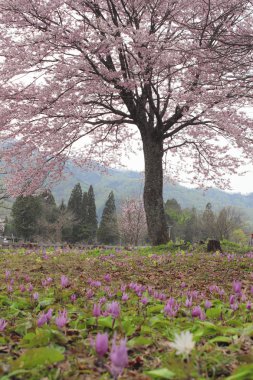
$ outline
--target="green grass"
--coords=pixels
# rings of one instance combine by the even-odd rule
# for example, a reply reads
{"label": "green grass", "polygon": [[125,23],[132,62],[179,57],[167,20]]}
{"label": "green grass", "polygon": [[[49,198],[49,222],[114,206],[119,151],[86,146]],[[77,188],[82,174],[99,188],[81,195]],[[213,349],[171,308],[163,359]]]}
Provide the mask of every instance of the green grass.
{"label": "green grass", "polygon": [[[0,319],[7,321],[7,326],[0,334],[0,376],[1,380],[14,379],[20,380],[61,379],[75,380],[88,379],[110,379],[110,356],[109,351],[101,362],[90,342],[98,332],[109,333],[110,346],[115,333],[117,341],[123,338],[127,339],[129,361],[120,378],[125,379],[171,379],[177,380],[204,379],[216,379],[245,380],[253,378],[253,338],[252,311],[246,308],[247,303],[253,301],[252,287],[253,283],[253,255],[245,254],[246,249],[224,243],[226,252],[234,256],[216,253],[208,254],[198,248],[189,247],[189,251],[180,249],[171,244],[156,248],[144,248],[137,251],[112,251],[48,250],[46,257],[42,251],[14,250],[2,250],[0,254]],[[193,334],[195,346],[188,358],[178,355],[170,345],[176,334],[188,330]],[[98,303],[103,296],[107,298],[101,307],[104,312],[108,304],[115,300],[120,306],[120,316],[114,321],[111,315],[94,318],[93,313],[93,305]],[[167,302],[172,296],[175,300],[178,310],[175,316],[166,315],[163,310]],[[58,328],[55,319],[60,311],[66,308],[68,315],[68,324],[63,328]],[[49,323],[39,327],[37,322],[40,315],[53,308],[53,316]],[[206,319],[192,318],[192,309],[199,305]],[[234,280],[240,281],[242,288],[241,295],[236,295],[232,284]],[[62,288],[60,279],[63,274],[69,278],[69,287]],[[234,304],[238,304],[238,310],[232,310],[229,300],[231,294],[235,294]],[[193,295],[193,305],[188,309],[185,304],[187,296]],[[206,299],[212,301],[212,307],[206,311],[204,305]],[[53,278],[52,282],[45,286],[41,282],[49,277]],[[123,291],[129,295],[128,301],[122,301]],[[112,279],[108,282],[103,277],[109,273]],[[73,293],[78,297],[73,303],[70,298]],[[10,270],[12,274],[6,279],[5,270]],[[39,293],[38,301],[32,298],[35,292]],[[149,300],[145,306],[141,301],[145,297]],[[90,288],[95,293],[88,298]],[[93,281],[101,281],[101,286]],[[217,287],[210,290],[211,284]]]}

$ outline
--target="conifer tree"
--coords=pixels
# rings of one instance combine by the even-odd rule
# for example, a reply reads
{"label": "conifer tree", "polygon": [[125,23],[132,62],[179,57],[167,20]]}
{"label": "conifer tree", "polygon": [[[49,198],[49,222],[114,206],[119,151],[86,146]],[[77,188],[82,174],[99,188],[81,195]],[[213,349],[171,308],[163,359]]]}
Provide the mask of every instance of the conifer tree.
{"label": "conifer tree", "polygon": [[15,201],[12,208],[12,214],[14,227],[17,235],[27,241],[28,240],[32,241],[38,232],[38,220],[40,217],[42,212],[42,208],[41,201],[40,197],[26,196],[18,196]]}
{"label": "conifer tree", "polygon": [[212,204],[208,202],[202,216],[202,236],[204,240],[209,239],[207,238],[215,239],[216,237],[216,218],[212,209]]}
{"label": "conifer tree", "polygon": [[98,239],[101,243],[110,244],[115,244],[118,242],[119,238],[119,234],[117,217],[116,210],[114,195],[113,190],[109,195],[104,208],[100,224],[98,231]]}
{"label": "conifer tree", "polygon": [[71,211],[69,211],[63,200],[62,200],[60,205],[58,209],[58,215],[57,220],[55,224],[55,229],[56,241],[63,241],[65,242],[72,241],[73,225],[73,215]]}
{"label": "conifer tree", "polygon": [[82,225],[81,221],[82,217],[82,191],[80,183],[76,184],[71,193],[68,203],[68,211],[70,211],[73,215],[73,224],[71,237],[71,241],[74,243],[79,241],[82,240]]}
{"label": "conifer tree", "polygon": [[[95,196],[94,191],[92,185],[89,188],[87,196],[87,224],[86,222],[87,228],[86,228],[88,240],[89,242],[93,242],[96,240],[97,228],[97,218],[96,211]],[[86,196],[83,199],[83,207],[85,207],[84,204]]]}
{"label": "conifer tree", "polygon": [[87,222],[88,224],[88,192],[83,192],[82,202],[81,209],[82,217],[81,215],[82,233],[83,238],[86,242],[89,238],[89,232]]}
{"label": "conifer tree", "polygon": [[77,220],[80,220],[81,218],[81,213],[82,195],[82,191],[80,183],[79,183],[75,185],[71,193],[68,203],[68,210],[72,212]]}

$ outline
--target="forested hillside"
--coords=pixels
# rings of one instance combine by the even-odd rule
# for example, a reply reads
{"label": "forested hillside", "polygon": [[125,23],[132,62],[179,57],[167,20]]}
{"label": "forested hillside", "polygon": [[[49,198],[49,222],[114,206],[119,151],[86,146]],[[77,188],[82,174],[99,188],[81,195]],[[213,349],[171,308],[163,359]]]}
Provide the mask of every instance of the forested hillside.
{"label": "forested hillside", "polygon": [[[86,171],[70,165],[65,180],[56,185],[53,189],[53,193],[58,204],[62,199],[67,200],[74,185],[80,181],[82,188],[88,190],[89,185],[92,184],[94,188],[96,199],[98,216],[101,216],[103,206],[110,191],[113,190],[115,195],[116,205],[121,199],[125,199],[129,196],[141,196],[143,188],[143,173],[126,170],[110,169],[107,174],[97,171]],[[175,198],[183,208],[189,207],[190,208],[194,207],[199,210],[203,210],[207,203],[211,203],[214,210],[218,211],[225,206],[234,206],[240,208],[247,216],[253,224],[253,193],[246,195],[238,193],[230,193],[216,189],[210,189],[205,191],[201,189],[194,189],[179,185],[175,185],[165,182],[164,189],[164,200]]]}

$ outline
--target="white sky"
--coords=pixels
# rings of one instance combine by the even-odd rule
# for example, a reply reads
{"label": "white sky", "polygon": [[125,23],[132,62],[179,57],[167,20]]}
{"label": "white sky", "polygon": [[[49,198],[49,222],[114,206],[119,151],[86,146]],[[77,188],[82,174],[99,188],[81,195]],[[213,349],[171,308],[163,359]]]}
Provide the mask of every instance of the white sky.
{"label": "white sky", "polygon": [[[253,193],[253,165],[245,165],[241,170],[247,173],[243,176],[235,175],[230,178],[230,184],[231,188],[224,191],[235,192],[239,192],[243,194]],[[136,149],[136,153],[131,153],[128,158],[124,157],[122,161],[126,168],[131,170],[138,171],[144,171],[144,163],[143,152]],[[247,113],[253,120],[253,107],[245,107],[244,109]],[[194,187],[190,183],[187,187]],[[186,186],[186,183],[182,183],[183,186]]]}
{"label": "white sky", "polygon": [[[244,176],[233,176],[231,179],[231,187],[233,192],[239,192],[245,194],[247,194],[253,192],[253,166],[245,166],[245,168],[242,168],[248,171]],[[123,162],[127,169],[135,171],[142,171],[144,170],[144,166],[143,153],[141,152],[137,152],[136,154],[132,153],[129,158],[125,158],[124,157]],[[185,187],[185,184],[181,184],[184,185]]]}

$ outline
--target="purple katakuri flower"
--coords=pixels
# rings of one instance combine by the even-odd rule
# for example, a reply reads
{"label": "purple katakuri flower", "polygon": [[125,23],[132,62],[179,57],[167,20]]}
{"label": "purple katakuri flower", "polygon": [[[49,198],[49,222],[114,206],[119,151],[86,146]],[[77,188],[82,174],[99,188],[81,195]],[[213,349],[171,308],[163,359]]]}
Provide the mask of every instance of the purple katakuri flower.
{"label": "purple katakuri flower", "polygon": [[26,290],[25,286],[22,284],[21,284],[19,288],[21,292],[25,292]]}
{"label": "purple katakuri flower", "polygon": [[46,315],[47,321],[48,322],[51,320],[53,312],[53,310],[54,309],[50,308],[45,315]]}
{"label": "purple katakuri flower", "polygon": [[88,289],[86,293],[86,297],[89,299],[91,299],[94,295],[94,293],[92,289]]}
{"label": "purple katakuri flower", "polygon": [[40,293],[36,292],[35,293],[34,292],[32,296],[35,301],[38,300],[39,296],[39,294]]}
{"label": "purple katakuri flower", "polygon": [[192,309],[192,314],[191,312],[193,318],[197,317],[200,318],[202,314],[202,310],[200,306],[196,306]]}
{"label": "purple katakuri flower", "polygon": [[114,319],[118,318],[120,314],[120,307],[118,303],[119,302],[114,301],[109,304],[108,305],[106,311],[106,313],[111,315]]}
{"label": "purple katakuri flower", "polygon": [[100,316],[101,316],[101,308],[99,304],[94,304],[93,307],[93,316],[97,318]]}
{"label": "purple katakuri flower", "polygon": [[49,286],[52,282],[53,281],[51,277],[47,277],[46,279],[42,280],[42,286],[44,287]]}
{"label": "purple katakuri flower", "polygon": [[246,302],[247,301],[247,297],[245,293],[244,292],[241,296],[241,302]]}
{"label": "purple katakuri flower", "polygon": [[110,274],[106,274],[104,277],[104,279],[106,282],[110,282],[111,280],[111,275]]}
{"label": "purple katakuri flower", "polygon": [[6,270],[5,273],[5,278],[6,280],[10,277],[11,273],[11,271],[10,270]]}
{"label": "purple katakuri flower", "polygon": [[8,285],[7,288],[8,293],[12,293],[13,291],[13,287],[10,285]]}
{"label": "purple katakuri flower", "polygon": [[101,285],[101,281],[91,281],[90,284],[90,286],[96,287],[100,287]]}
{"label": "purple katakuri flower", "polygon": [[119,345],[116,345],[115,338],[114,338],[110,355],[111,363],[110,371],[115,380],[121,375],[124,369],[128,364],[128,356],[126,344],[126,339],[122,340],[121,340]]}
{"label": "purple katakuri flower", "polygon": [[236,300],[236,296],[234,295],[230,295],[229,301],[230,305],[234,304]]}
{"label": "purple katakuri flower", "polygon": [[190,297],[188,298],[187,298],[185,302],[185,306],[188,308],[192,307],[192,298]]}
{"label": "purple katakuri flower", "polygon": [[37,322],[38,327],[40,327],[47,323],[48,322],[47,317],[45,313],[42,313],[38,319]]}
{"label": "purple katakuri flower", "polygon": [[104,334],[98,333],[95,340],[95,349],[97,354],[101,357],[105,355],[108,350],[108,335],[109,334],[105,333]]}
{"label": "purple katakuri flower", "polygon": [[30,283],[28,288],[29,292],[32,292],[33,290],[33,285],[31,284]]}
{"label": "purple katakuri flower", "polygon": [[232,304],[230,304],[231,309],[235,311],[239,308],[239,306],[237,302],[236,302]]}
{"label": "purple katakuri flower", "polygon": [[105,296],[104,296],[100,298],[98,302],[100,303],[98,304],[102,304],[101,305],[105,303],[107,300]]}
{"label": "purple katakuri flower", "polygon": [[241,293],[242,283],[239,281],[235,281],[237,280],[233,281],[233,284],[232,284],[234,292],[237,294],[241,295]]}
{"label": "purple katakuri flower", "polygon": [[219,289],[220,288],[216,285],[213,285],[209,286],[209,291],[212,293],[218,293]]}
{"label": "purple katakuri flower", "polygon": [[0,332],[3,332],[5,329],[7,325],[7,321],[3,319],[0,319]]}
{"label": "purple katakuri flower", "polygon": [[128,300],[129,298],[129,297],[127,293],[123,293],[122,297],[122,301],[124,301],[124,302]]}
{"label": "purple katakuri flower", "polygon": [[72,294],[70,297],[72,303],[74,303],[75,302],[77,298],[76,294]]}
{"label": "purple katakuri flower", "polygon": [[29,281],[31,280],[29,275],[25,275],[24,278],[25,282],[27,283],[31,282]]}
{"label": "purple katakuri flower", "polygon": [[67,311],[64,309],[63,311],[59,311],[58,313],[58,317],[55,318],[55,322],[58,328],[64,328],[68,321],[67,315]]}
{"label": "purple katakuri flower", "polygon": [[251,303],[249,300],[246,305],[246,308],[249,310],[251,310]]}
{"label": "purple katakuri flower", "polygon": [[140,301],[143,305],[147,305],[148,301],[149,302],[147,298],[148,297],[143,297]]}
{"label": "purple katakuri flower", "polygon": [[167,305],[174,306],[175,304],[175,299],[172,297],[171,296],[167,302]]}
{"label": "purple katakuri flower", "polygon": [[204,304],[204,308],[207,309],[211,308],[212,306],[212,302],[208,300],[206,300]]}
{"label": "purple katakuri flower", "polygon": [[166,296],[164,293],[159,293],[157,298],[159,299],[157,300],[164,301],[165,301],[167,297]]}
{"label": "purple katakuri flower", "polygon": [[67,276],[63,275],[61,277],[61,287],[63,288],[67,288],[69,285],[69,280]]}
{"label": "purple katakuri flower", "polygon": [[179,307],[179,305],[177,304],[172,304],[168,301],[164,308],[164,312],[165,314],[170,316],[171,317],[175,317],[177,314]]}

